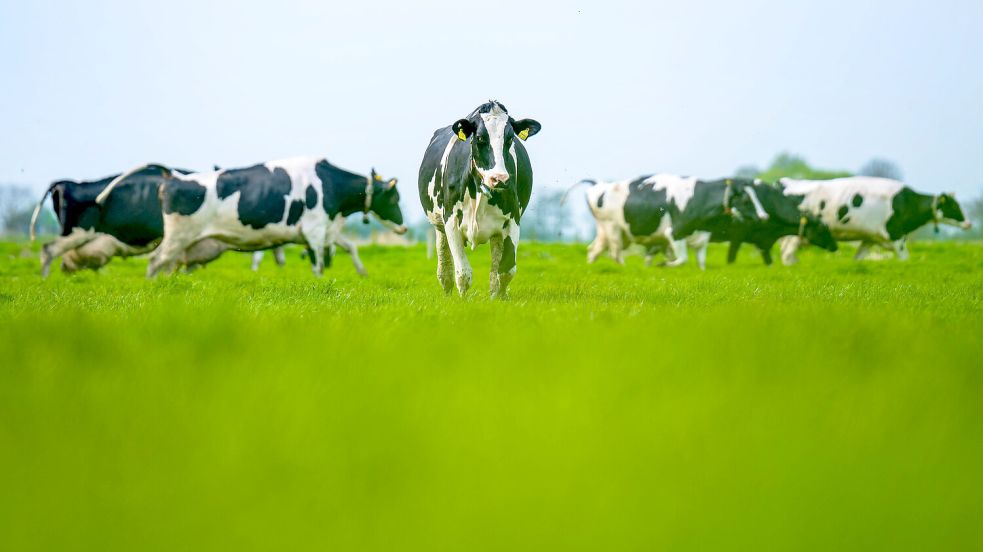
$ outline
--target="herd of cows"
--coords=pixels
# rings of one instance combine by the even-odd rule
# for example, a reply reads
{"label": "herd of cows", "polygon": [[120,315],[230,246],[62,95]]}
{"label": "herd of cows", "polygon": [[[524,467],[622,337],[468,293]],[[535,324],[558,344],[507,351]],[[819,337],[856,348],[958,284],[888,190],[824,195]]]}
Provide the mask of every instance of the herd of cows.
{"label": "herd of cows", "polygon": [[[349,252],[359,274],[366,274],[355,245],[341,234],[347,216],[361,212],[365,223],[371,215],[395,233],[406,233],[395,179],[384,178],[372,170],[367,176],[344,170],[321,158],[293,158],[242,168],[194,172],[151,163],[99,181],[56,181],[49,187],[35,210],[31,225],[32,240],[39,212],[49,194],[61,229],[59,237],[41,248],[42,275],[46,277],[55,258],[61,257],[65,272],[102,267],[114,257],[150,254],[147,277],[184,267],[190,271],[211,261],[227,250],[254,251],[254,270],[264,249],[273,249],[281,265],[283,244],[304,244],[315,274],[320,275],[338,246]],[[769,265],[774,244],[779,242],[783,263],[794,263],[797,248],[808,243],[834,252],[842,239],[861,242],[856,258],[863,258],[874,244],[894,250],[900,259],[907,259],[906,238],[911,232],[929,223],[970,227],[952,194],[921,195],[893,179],[855,177],[824,181],[782,180],[773,184],[742,178],[710,180],[661,174],[605,183],[586,179],[588,204],[596,221],[597,234],[588,251],[588,263],[606,251],[620,263],[626,247],[637,243],[646,249],[649,261],[660,252],[670,267],[685,263],[691,247],[703,269],[709,241],[729,241],[728,262],[733,262],[742,243],[754,244]],[[467,292],[473,274],[465,250],[489,242],[491,252],[490,292],[493,297],[504,296],[515,273],[520,221],[530,201],[533,184],[532,164],[522,142],[539,132],[541,125],[533,119],[514,120],[502,103],[490,100],[462,119],[435,132],[424,155],[418,178],[420,202],[436,234],[437,278],[445,292]]]}

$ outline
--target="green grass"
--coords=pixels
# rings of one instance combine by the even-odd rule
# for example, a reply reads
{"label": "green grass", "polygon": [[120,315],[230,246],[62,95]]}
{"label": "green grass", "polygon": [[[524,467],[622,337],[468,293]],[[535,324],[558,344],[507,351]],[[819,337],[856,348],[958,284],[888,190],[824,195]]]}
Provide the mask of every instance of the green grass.
{"label": "green grass", "polygon": [[915,243],[911,262],[852,262],[849,247],[834,255],[807,251],[798,267],[764,267],[748,249],[735,267],[723,266],[723,248],[712,249],[708,270],[645,268],[637,257],[621,268],[606,259],[588,267],[582,246],[522,244],[510,302],[487,300],[487,247],[474,252],[476,291],[465,300],[443,296],[423,248],[362,248],[369,279],[359,279],[345,254],[318,281],[293,250],[283,270],[266,261],[259,274],[248,272],[249,256],[231,254],[198,273],[145,281],[143,260],[115,261],[101,272],[38,279],[36,255],[8,242],[0,254],[0,550],[661,550],[966,550],[983,549],[983,244]]}

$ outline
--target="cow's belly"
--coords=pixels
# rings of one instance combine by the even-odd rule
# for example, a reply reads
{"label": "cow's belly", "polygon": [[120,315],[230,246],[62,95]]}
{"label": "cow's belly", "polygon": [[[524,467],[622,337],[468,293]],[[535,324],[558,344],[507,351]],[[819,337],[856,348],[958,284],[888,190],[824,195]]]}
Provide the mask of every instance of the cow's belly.
{"label": "cow's belly", "polygon": [[218,239],[223,242],[238,248],[247,249],[261,249],[287,243],[297,243],[303,241],[299,228],[295,226],[288,226],[284,224],[273,224],[257,229],[236,223],[228,226],[224,225],[214,226],[206,230],[205,236]]}
{"label": "cow's belly", "polygon": [[671,227],[671,219],[668,215],[664,215],[656,228],[652,233],[636,235],[631,232],[631,226],[625,222],[623,226],[626,230],[626,234],[631,237],[633,243],[644,245],[666,245],[670,243]]}
{"label": "cow's belly", "polygon": [[[456,218],[452,218],[452,222],[457,226],[472,247],[488,242],[493,236],[499,236],[505,233],[511,219],[498,207],[489,203],[486,197],[479,195],[476,200],[466,196],[463,202],[459,204],[463,217],[459,222]],[[453,212],[457,212],[459,206],[455,206]]]}
{"label": "cow's belly", "polygon": [[490,208],[479,208],[476,216],[473,221],[469,223],[467,219],[464,221],[465,233],[470,243],[477,244],[482,244],[487,242],[493,236],[503,235],[510,219],[501,210],[494,206],[490,206]]}
{"label": "cow's belly", "polygon": [[878,241],[888,239],[888,234],[886,228],[886,221],[889,216],[885,209],[878,206],[871,209],[855,209],[847,212],[848,221],[844,222],[831,210],[827,210],[823,218],[829,227],[834,238],[840,241],[867,240]]}

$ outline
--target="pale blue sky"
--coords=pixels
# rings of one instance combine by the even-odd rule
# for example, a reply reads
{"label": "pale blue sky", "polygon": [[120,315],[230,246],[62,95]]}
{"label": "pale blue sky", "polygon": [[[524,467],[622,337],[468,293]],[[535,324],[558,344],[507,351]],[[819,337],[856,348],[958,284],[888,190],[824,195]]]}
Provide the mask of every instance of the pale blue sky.
{"label": "pale blue sky", "polygon": [[71,2],[4,0],[0,10],[0,181],[41,187],[56,178],[96,178],[149,160],[205,170],[215,163],[229,168],[287,156],[319,154],[346,168],[400,177],[406,211],[418,216],[415,175],[432,131],[461,117],[489,97],[503,101],[514,116],[538,118],[544,130],[528,142],[538,186],[561,187],[587,176],[611,178],[666,171],[711,177],[729,174],[742,164],[766,165],[781,149],[799,153],[817,166],[855,170],[874,155],[895,160],[915,188],[974,196],[983,190],[983,1],[878,1],[494,2],[298,2],[178,1],[152,2],[102,0]]}

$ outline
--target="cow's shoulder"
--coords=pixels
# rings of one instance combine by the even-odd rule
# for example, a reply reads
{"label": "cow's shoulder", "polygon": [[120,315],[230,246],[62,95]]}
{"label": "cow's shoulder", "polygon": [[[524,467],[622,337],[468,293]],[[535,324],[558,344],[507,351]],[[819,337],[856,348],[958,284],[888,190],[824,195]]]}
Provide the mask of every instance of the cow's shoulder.
{"label": "cow's shoulder", "polygon": [[514,154],[514,158],[517,181],[515,185],[518,198],[522,213],[524,213],[530,201],[533,187],[533,174],[531,162],[524,144],[518,140],[513,140]]}
{"label": "cow's shoulder", "polygon": [[657,231],[664,217],[669,214],[669,199],[667,189],[663,187],[656,187],[651,175],[646,175],[627,181],[627,195],[623,208],[625,221],[631,234],[638,237],[652,235]]}
{"label": "cow's shoulder", "polygon": [[165,214],[192,215],[200,209],[206,198],[207,188],[193,175],[185,176],[176,175],[162,183],[160,192],[161,206]]}
{"label": "cow's shoulder", "polygon": [[899,239],[908,234],[932,220],[933,214],[932,210],[933,196],[919,193],[904,185],[891,199],[892,214],[885,223],[885,229],[892,240]]}

